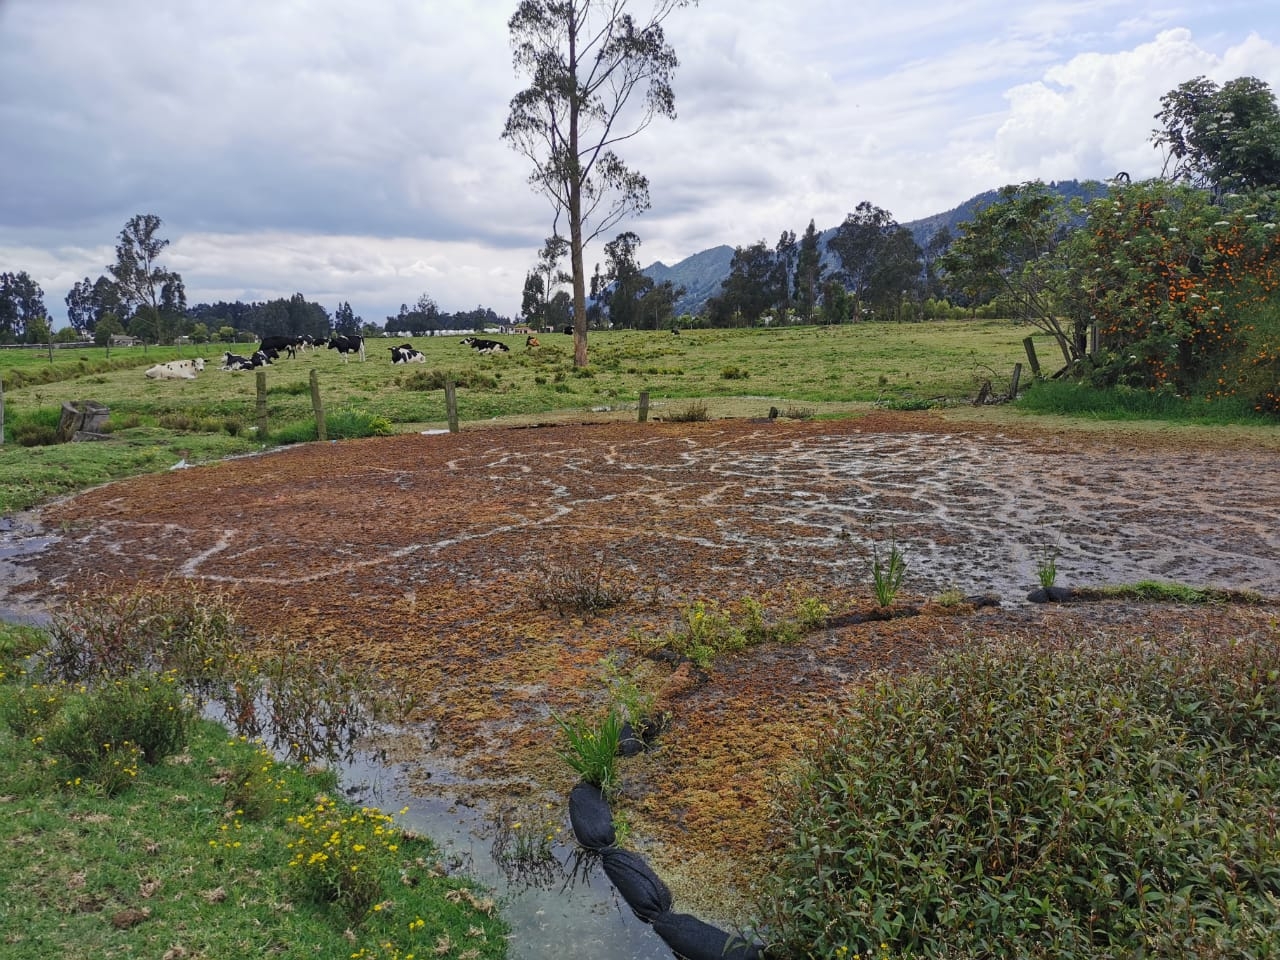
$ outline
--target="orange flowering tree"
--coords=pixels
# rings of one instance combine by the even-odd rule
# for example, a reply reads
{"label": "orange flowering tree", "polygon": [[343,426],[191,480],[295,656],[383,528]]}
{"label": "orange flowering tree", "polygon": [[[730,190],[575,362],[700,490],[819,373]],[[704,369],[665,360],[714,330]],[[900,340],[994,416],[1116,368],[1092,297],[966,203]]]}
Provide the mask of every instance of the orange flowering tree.
{"label": "orange flowering tree", "polygon": [[1207,191],[1161,181],[1117,185],[1084,208],[1085,225],[1073,231],[1064,254],[1064,301],[1075,315],[1097,325],[1098,349],[1092,359],[1093,378],[1098,384],[1169,390],[1181,396],[1202,394],[1208,399],[1242,396],[1257,410],[1280,415],[1280,197],[1280,192],[1260,191],[1214,199]]}

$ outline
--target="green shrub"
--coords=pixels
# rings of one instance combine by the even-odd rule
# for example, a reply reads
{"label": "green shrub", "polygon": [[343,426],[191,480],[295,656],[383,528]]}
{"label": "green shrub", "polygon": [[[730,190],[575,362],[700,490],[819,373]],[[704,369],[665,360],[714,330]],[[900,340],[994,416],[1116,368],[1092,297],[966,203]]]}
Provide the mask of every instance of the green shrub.
{"label": "green shrub", "polygon": [[1128,956],[1139,946],[1148,956],[1276,956],[1280,948],[1280,836],[1274,828],[1274,799],[1280,786],[1280,636],[1214,644],[1191,637],[1175,644],[1121,643],[1105,650],[1088,641],[1056,651],[1034,651],[1012,644],[948,655],[929,671],[879,682],[855,692],[845,717],[785,789],[782,801],[792,838],[779,860],[763,919],[773,930],[781,957],[864,956],[884,944],[893,956],[932,957],[1010,956],[1072,958]]}
{"label": "green shrub", "polygon": [[57,705],[50,714],[35,709],[27,718],[38,721],[32,741],[58,760],[62,778],[71,785],[82,779],[96,784],[106,796],[113,796],[130,785],[138,775],[141,762],[152,764],[185,748],[194,712],[172,675],[138,675],[93,687],[66,688],[53,698],[45,690],[39,693],[46,705]]}
{"label": "green shrub", "polygon": [[674,411],[666,418],[673,422],[700,422],[709,420],[708,405],[702,401],[691,401],[680,410]]}
{"label": "green shrub", "polygon": [[326,418],[326,432],[329,439],[352,439],[376,436],[389,436],[394,434],[394,427],[390,420],[383,416],[360,411],[349,410],[338,412]]}
{"label": "green shrub", "polygon": [[6,439],[19,446],[28,447],[53,445],[59,442],[58,432],[61,416],[60,408],[36,408],[16,413],[10,413],[5,425]]}

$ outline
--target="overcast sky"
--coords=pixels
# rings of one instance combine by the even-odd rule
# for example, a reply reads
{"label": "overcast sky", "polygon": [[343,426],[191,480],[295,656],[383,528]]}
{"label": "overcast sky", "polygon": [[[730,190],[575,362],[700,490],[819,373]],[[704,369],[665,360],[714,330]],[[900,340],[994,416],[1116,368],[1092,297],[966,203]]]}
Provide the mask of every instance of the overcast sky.
{"label": "overcast sky", "polygon": [[[135,213],[162,217],[166,264],[183,275],[189,302],[268,299],[300,292],[331,310],[348,300],[358,316],[379,323],[426,292],[447,312],[483,305],[514,317],[525,279],[552,224],[550,203],[528,186],[529,163],[499,138],[511,98],[527,82],[513,71],[507,25],[516,0],[0,0],[0,271],[26,271],[41,285],[56,326],[65,323],[65,296],[75,281],[104,274],[120,230]],[[652,208],[620,226],[640,235],[639,261],[672,263],[717,244],[775,243],[781,231],[834,227],[864,199],[904,222],[948,210],[981,191],[1020,181],[1156,175],[1164,159],[1149,141],[1161,95],[1192,77],[1257,77],[1280,92],[1280,2],[1271,0],[869,0],[704,0],[670,16],[665,30],[682,63],[674,78],[678,119],[659,120],[621,150],[625,159],[650,178]],[[652,8],[634,0],[637,17]]]}

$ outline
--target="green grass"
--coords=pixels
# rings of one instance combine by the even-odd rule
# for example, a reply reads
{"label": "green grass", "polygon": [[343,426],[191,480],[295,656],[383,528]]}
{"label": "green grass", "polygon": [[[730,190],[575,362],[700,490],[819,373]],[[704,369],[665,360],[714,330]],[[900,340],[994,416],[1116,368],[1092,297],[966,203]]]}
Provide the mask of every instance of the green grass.
{"label": "green grass", "polygon": [[[96,699],[94,691],[28,686],[23,663],[44,641],[43,632],[0,624],[0,791],[7,813],[0,821],[0,840],[8,854],[0,874],[0,955],[33,960],[109,956],[342,958],[473,957],[479,960],[506,956],[506,928],[486,894],[463,879],[445,878],[431,841],[401,832],[388,815],[334,801],[332,775],[275,761],[267,751],[206,720],[192,723],[180,748],[150,764],[138,752],[130,756],[134,770],[111,782],[94,765],[71,764],[55,732],[86,722],[82,701]],[[107,687],[109,708],[120,708]]]}
{"label": "green grass", "polygon": [[1100,420],[1130,421],[1135,420],[1161,420],[1205,425],[1242,424],[1275,425],[1276,419],[1253,409],[1251,400],[1245,397],[1207,399],[1203,397],[1182,398],[1170,393],[1122,387],[1102,389],[1080,382],[1046,380],[1035,383],[1024,395],[1019,405],[1027,413],[1062,415]]}
{"label": "green grass", "polygon": [[[517,336],[507,356],[477,356],[454,337],[422,337],[411,340],[428,358],[424,365],[392,367],[384,347],[401,340],[370,341],[367,362],[341,363],[335,351],[311,351],[266,367],[266,440],[257,437],[256,372],[229,373],[216,369],[225,345],[137,348],[57,350],[51,364],[45,351],[0,350],[6,419],[5,446],[0,447],[0,512],[6,513],[107,480],[165,469],[178,461],[200,462],[284,442],[304,442],[316,437],[308,377],[316,370],[332,438],[347,436],[341,417],[384,420],[394,430],[443,429],[447,421],[442,384],[456,381],[461,422],[602,408],[635,408],[642,390],[650,392],[652,418],[672,418],[698,405],[750,397],[763,416],[771,405],[822,415],[853,405],[927,406],[942,397],[957,400],[972,396],[983,377],[1005,378],[1024,357],[1022,341],[1029,331],[1003,320],[907,324],[865,324],[834,327],[689,331],[678,339],[664,333],[629,331],[591,332],[589,368],[573,368],[571,338],[548,334],[539,348],[527,351]],[[16,446],[12,427],[26,422],[55,423],[63,401],[94,400],[110,408],[110,441],[35,447]],[[159,361],[200,355],[211,363],[196,381],[150,381],[141,375],[146,367]]]}

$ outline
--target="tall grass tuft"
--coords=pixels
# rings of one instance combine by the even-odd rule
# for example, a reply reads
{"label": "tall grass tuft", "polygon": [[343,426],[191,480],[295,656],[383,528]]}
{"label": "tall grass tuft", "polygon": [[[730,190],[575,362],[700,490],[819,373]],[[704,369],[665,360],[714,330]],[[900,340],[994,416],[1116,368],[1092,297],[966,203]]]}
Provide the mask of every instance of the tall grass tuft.
{"label": "tall grass tuft", "polygon": [[882,561],[878,545],[873,546],[873,560],[872,567],[873,589],[876,600],[881,607],[887,607],[891,605],[899,592],[907,569],[905,557],[894,539],[890,545],[888,557]]}
{"label": "tall grass tuft", "polygon": [[618,759],[623,719],[617,710],[611,709],[602,718],[593,721],[579,716],[563,717],[553,713],[553,718],[560,730],[565,744],[557,753],[584,781],[597,787],[608,797],[617,791],[618,779]]}

